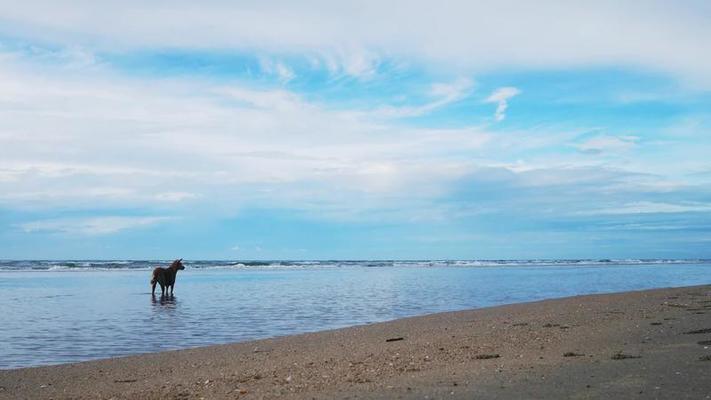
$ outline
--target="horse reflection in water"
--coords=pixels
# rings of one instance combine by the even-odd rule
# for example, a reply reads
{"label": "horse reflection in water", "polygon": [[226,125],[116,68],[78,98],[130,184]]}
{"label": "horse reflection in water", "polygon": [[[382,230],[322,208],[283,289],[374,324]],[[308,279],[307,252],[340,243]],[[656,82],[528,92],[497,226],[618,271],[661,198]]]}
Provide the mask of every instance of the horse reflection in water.
{"label": "horse reflection in water", "polygon": [[177,299],[174,295],[170,294],[157,296],[154,294],[152,294],[151,299],[151,303],[155,306],[164,306],[168,308],[174,308],[177,304]]}

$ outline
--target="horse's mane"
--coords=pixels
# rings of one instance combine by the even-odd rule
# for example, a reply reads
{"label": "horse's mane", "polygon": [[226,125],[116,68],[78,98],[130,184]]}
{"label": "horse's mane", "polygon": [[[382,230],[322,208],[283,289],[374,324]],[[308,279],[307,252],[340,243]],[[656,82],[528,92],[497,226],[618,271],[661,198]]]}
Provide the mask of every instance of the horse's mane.
{"label": "horse's mane", "polygon": [[176,267],[181,264],[182,259],[183,258],[174,260],[170,266],[172,269],[172,267]]}

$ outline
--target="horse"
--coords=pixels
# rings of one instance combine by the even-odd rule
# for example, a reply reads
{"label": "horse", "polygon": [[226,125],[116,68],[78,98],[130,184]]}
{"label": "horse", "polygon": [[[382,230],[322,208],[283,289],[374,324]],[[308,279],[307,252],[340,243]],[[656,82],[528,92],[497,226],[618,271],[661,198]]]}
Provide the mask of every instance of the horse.
{"label": "horse", "polygon": [[167,288],[170,288],[170,295],[172,296],[177,273],[180,270],[184,270],[185,268],[182,263],[182,258],[173,261],[169,268],[164,268],[158,267],[153,270],[152,277],[150,283],[152,286],[152,295],[155,295],[156,283],[160,284],[161,290],[161,295],[164,296]]}

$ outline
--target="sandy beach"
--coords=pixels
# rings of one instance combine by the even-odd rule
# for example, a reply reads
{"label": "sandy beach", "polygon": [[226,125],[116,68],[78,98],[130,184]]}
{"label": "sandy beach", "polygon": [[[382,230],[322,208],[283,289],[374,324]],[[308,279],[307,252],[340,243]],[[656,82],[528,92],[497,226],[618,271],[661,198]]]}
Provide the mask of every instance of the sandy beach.
{"label": "sandy beach", "polygon": [[0,371],[0,399],[257,399],[268,398],[321,399],[346,398],[445,398],[449,399],[544,398],[711,398],[711,285],[602,295],[591,295],[424,316],[350,328],[264,340],[63,365]]}

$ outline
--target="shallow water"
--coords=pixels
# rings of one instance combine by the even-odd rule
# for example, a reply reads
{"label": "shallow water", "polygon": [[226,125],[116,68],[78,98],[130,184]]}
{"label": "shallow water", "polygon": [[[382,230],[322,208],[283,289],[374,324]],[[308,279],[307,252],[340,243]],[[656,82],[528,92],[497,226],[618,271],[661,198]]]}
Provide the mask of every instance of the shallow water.
{"label": "shallow water", "polygon": [[179,273],[174,298],[165,300],[150,295],[148,263],[129,268],[84,269],[79,265],[70,271],[32,268],[33,262],[23,262],[24,267],[0,270],[0,369],[53,364],[294,334],[382,321],[408,316],[575,295],[703,284],[711,282],[711,263],[698,261],[693,263],[673,262],[605,262],[544,262],[524,264],[460,264],[448,262],[387,263],[355,262],[330,264],[312,263],[274,267],[273,263],[235,268],[189,268]]}

